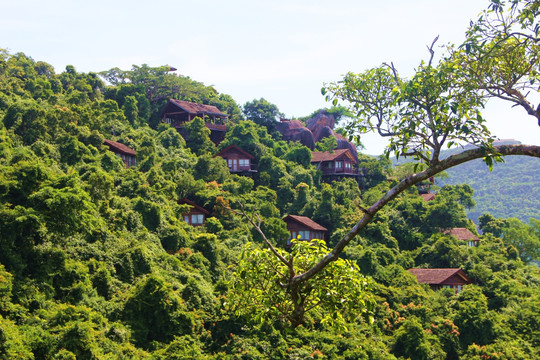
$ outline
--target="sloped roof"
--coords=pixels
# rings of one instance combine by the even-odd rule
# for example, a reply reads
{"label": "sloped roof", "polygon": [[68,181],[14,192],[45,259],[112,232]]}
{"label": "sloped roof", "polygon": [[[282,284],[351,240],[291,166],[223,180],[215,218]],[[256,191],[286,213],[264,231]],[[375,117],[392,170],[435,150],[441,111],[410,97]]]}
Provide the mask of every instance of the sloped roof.
{"label": "sloped roof", "polygon": [[292,215],[288,215],[282,220],[286,222],[290,219],[299,223],[303,225],[312,230],[319,231],[327,231],[329,230],[309,218],[304,216]]}
{"label": "sloped roof", "polygon": [[435,193],[429,193],[425,194],[420,194],[420,195],[425,201],[429,201],[435,199],[436,195]]}
{"label": "sloped roof", "polygon": [[221,112],[216,106],[200,104],[191,102],[173,99],[169,99],[169,102],[179,107],[185,111],[191,114],[195,115],[204,113],[205,114],[209,114],[221,116],[226,117],[227,115]]}
{"label": "sloped roof", "polygon": [[237,146],[235,145],[231,145],[226,148],[222,150],[217,154],[213,157],[218,156],[223,156],[232,151],[236,151],[250,159],[254,159],[254,156],[248,153]]}
{"label": "sloped roof", "polygon": [[126,155],[136,156],[136,151],[135,151],[126,145],[121,143],[110,140],[105,139],[104,142],[105,145],[109,146],[109,147],[113,152],[115,151],[121,153],[128,154]]}
{"label": "sloped roof", "polygon": [[176,201],[180,204],[186,204],[191,206],[195,209],[207,215],[211,214],[210,213],[210,212],[200,206],[189,200],[185,198],[183,198]]}
{"label": "sloped roof", "polygon": [[461,269],[457,268],[449,268],[427,269],[416,269],[408,269],[409,272],[416,277],[418,282],[433,285],[438,285],[443,283],[450,278],[454,276],[457,276],[461,278],[466,282],[471,283],[470,279],[466,275]]}
{"label": "sloped roof", "polygon": [[356,164],[357,162],[355,158],[351,154],[349,149],[339,149],[331,151],[325,152],[313,152],[312,154],[312,158],[311,162],[313,163],[317,163],[327,161],[332,161],[338,158],[343,155],[347,157],[351,160]]}
{"label": "sloped roof", "polygon": [[459,228],[454,228],[445,231],[442,233],[450,235],[460,240],[468,241],[471,240],[479,241],[480,239],[469,230],[467,228],[457,227]]}

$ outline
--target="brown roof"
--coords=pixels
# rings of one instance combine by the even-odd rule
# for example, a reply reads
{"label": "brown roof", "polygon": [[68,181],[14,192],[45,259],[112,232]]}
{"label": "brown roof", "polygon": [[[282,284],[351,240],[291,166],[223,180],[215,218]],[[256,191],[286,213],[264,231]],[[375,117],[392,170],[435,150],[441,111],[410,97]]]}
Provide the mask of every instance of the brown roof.
{"label": "brown roof", "polygon": [[329,152],[313,152],[312,154],[312,158],[311,162],[313,163],[317,163],[327,161],[332,161],[343,155],[347,157],[355,163],[356,163],[356,160],[352,155],[349,149],[339,149]]}
{"label": "brown roof", "polygon": [[217,154],[213,157],[218,156],[223,156],[232,151],[232,152],[236,151],[245,156],[251,159],[254,159],[254,156],[248,153],[237,146],[235,145],[231,145],[226,148],[222,150]]}
{"label": "brown roof", "polygon": [[112,152],[117,152],[129,155],[136,156],[136,151],[135,151],[129,147],[124,144],[110,140],[105,139],[107,140],[104,140],[104,144],[108,146]]}
{"label": "brown roof", "polygon": [[299,223],[303,225],[312,230],[319,231],[328,231],[327,229],[309,218],[304,216],[292,215],[288,215],[283,219],[286,223],[288,219],[290,219]]}
{"label": "brown roof", "polygon": [[457,276],[461,278],[466,282],[470,283],[471,282],[466,275],[461,269],[457,268],[439,268],[437,269],[408,269],[409,272],[416,277],[418,282],[433,285],[437,285],[442,283],[454,276]]}
{"label": "brown roof", "polygon": [[205,214],[209,216],[210,212],[200,206],[189,200],[185,198],[184,198],[177,200],[178,204],[186,204],[191,206],[196,210]]}
{"label": "brown roof", "polygon": [[458,240],[462,240],[466,241],[471,240],[479,241],[480,239],[469,230],[466,228],[454,228],[445,231],[442,233],[450,235],[458,239]]}
{"label": "brown roof", "polygon": [[221,116],[226,117],[226,114],[222,113],[216,106],[200,104],[191,102],[173,99],[169,99],[170,102],[179,107],[185,111],[191,114],[197,115],[198,114],[209,114]]}
{"label": "brown roof", "polygon": [[429,193],[425,194],[420,194],[420,195],[425,201],[429,201],[435,199],[436,195],[435,193]]}

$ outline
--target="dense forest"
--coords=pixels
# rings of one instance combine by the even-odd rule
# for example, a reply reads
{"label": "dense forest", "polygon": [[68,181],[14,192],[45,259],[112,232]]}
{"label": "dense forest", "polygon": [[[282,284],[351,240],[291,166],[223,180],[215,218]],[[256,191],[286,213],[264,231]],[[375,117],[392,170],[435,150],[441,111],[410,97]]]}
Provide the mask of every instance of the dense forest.
{"label": "dense forest", "polygon": [[[256,260],[265,258],[262,235],[240,213],[257,212],[264,235],[285,254],[289,234],[282,218],[289,214],[306,216],[328,229],[327,244],[332,245],[361,215],[360,209],[381,196],[406,169],[393,168],[388,160],[359,155],[359,166],[367,170],[362,190],[352,178],[328,183],[321,181],[321,172],[310,164],[312,150],[296,142],[285,142],[272,126],[278,107],[256,100],[245,105],[252,110],[258,104],[270,113],[255,122],[245,118],[243,109],[229,96],[192,79],[170,72],[168,67],[135,66],[129,71],[114,69],[100,73],[80,73],[71,65],[58,75],[50,65],[21,53],[0,52],[0,352],[4,359],[392,359],[531,359],[540,356],[540,269],[528,262],[538,257],[540,221],[508,221],[487,214],[481,218],[483,234],[478,247],[471,247],[440,230],[463,226],[476,234],[476,226],[466,217],[466,209],[472,207],[472,190],[466,185],[443,186],[433,201],[422,200],[415,186],[397,198],[347,247],[342,257],[352,279],[364,283],[359,298],[346,299],[338,293],[326,294],[329,306],[313,306],[299,326],[291,327],[287,320],[268,307],[269,316],[260,316],[256,306],[276,306],[279,295],[258,291],[265,280]],[[225,139],[216,147],[202,119],[196,118],[186,125],[187,139],[161,120],[160,113],[170,97],[215,106],[230,117]],[[411,268],[462,268],[473,283],[456,295],[453,289],[433,290],[406,271]],[[250,177],[231,174],[225,160],[213,155],[233,144],[252,154],[259,170]],[[106,139],[122,143],[137,151],[137,166],[128,167],[103,144]],[[187,198],[210,213],[204,226],[193,227],[182,220],[189,206],[177,200]],[[350,312],[341,302],[369,303],[368,311]],[[262,276],[247,288],[242,288],[240,278]],[[331,283],[332,273],[320,275],[319,284]]]}

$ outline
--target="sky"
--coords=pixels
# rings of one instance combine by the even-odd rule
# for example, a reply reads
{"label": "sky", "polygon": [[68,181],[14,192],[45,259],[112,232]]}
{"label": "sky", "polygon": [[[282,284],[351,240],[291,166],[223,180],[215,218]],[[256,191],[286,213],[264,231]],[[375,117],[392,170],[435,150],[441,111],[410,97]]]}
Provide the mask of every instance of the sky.
{"label": "sky", "polygon": [[[178,69],[177,73],[214,87],[219,92],[231,95],[240,106],[254,99],[263,98],[276,105],[288,118],[306,116],[318,109],[331,106],[321,94],[320,89],[326,83],[337,81],[349,71],[358,73],[386,62],[393,62],[402,76],[410,76],[417,65],[430,57],[427,48],[438,35],[437,45],[459,44],[469,23],[487,6],[489,0],[387,0],[383,1],[365,0],[274,0],[268,1],[246,0],[156,0],[152,1],[98,0],[89,1],[61,0],[0,0],[0,47],[12,53],[22,52],[36,60],[50,63],[58,74],[71,64],[79,72],[98,72],[116,67],[129,71],[133,65],[147,64],[151,66],[169,65]],[[540,145],[540,129],[533,118],[520,109],[511,109],[508,104],[496,103],[488,106],[485,115],[492,133],[501,138],[513,138],[528,144]],[[381,154],[385,144],[374,135],[363,138],[366,154]],[[444,50],[436,46],[439,54]]]}

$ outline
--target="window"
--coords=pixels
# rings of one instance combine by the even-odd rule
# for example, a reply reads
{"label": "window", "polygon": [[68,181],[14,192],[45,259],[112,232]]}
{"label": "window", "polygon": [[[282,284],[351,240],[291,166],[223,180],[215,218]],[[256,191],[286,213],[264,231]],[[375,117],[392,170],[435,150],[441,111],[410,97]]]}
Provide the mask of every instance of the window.
{"label": "window", "polygon": [[347,162],[345,164],[345,169],[350,170],[351,168],[351,163]]}
{"label": "window", "polygon": [[304,231],[299,231],[300,239],[303,240],[310,240],[310,231],[306,230]]}
{"label": "window", "polygon": [[291,241],[292,239],[296,239],[297,234],[296,231],[292,231],[291,234],[290,239],[287,240],[287,246],[290,246],[291,245]]}
{"label": "window", "polygon": [[336,161],[335,164],[336,164],[336,168],[343,168],[343,161]]}
{"label": "window", "polygon": [[238,159],[228,159],[227,162],[228,162],[228,166],[230,171],[237,171],[238,169]]}
{"label": "window", "polygon": [[204,221],[204,215],[202,214],[193,214],[189,215],[184,215],[183,218],[184,222],[185,222],[192,225],[202,225]]}
{"label": "window", "polygon": [[191,224],[194,225],[199,225],[203,224],[204,216],[201,214],[192,214],[191,217]]}
{"label": "window", "polygon": [[239,166],[242,167],[246,168],[250,166],[249,161],[249,159],[239,159]]}

